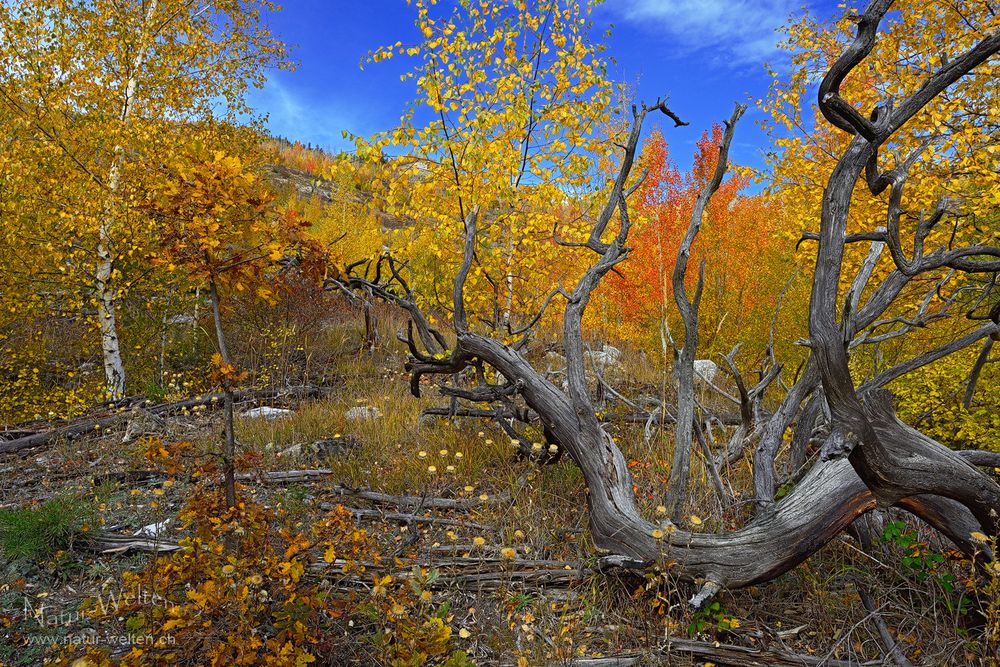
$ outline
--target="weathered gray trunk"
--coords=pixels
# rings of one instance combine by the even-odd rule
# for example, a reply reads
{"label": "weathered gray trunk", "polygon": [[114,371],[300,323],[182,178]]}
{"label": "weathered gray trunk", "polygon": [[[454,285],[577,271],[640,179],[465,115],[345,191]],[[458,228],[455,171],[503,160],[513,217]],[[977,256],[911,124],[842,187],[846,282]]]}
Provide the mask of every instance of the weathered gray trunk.
{"label": "weathered gray trunk", "polygon": [[700,231],[706,207],[721,184],[728,168],[728,153],[734,134],[736,124],[746,110],[746,105],[737,104],[731,117],[725,124],[725,130],[719,150],[718,159],[714,173],[699,194],[694,204],[689,224],[680,246],[672,274],[672,284],[675,302],[682,319],[684,334],[683,347],[676,352],[675,371],[678,390],[678,408],[673,461],[667,486],[666,505],[668,513],[675,521],[679,520],[684,508],[690,474],[690,463],[693,433],[690,426],[695,420],[694,367],[699,338],[699,311],[704,283],[704,261],[699,268],[698,279],[693,295],[689,297],[685,283],[688,264],[694,242]]}
{"label": "weathered gray trunk", "polygon": [[[639,514],[632,487],[633,481],[620,450],[591,414],[577,414],[568,395],[541,376],[518,352],[488,337],[468,333],[461,335],[453,353],[456,359],[481,359],[518,385],[527,405],[538,414],[543,424],[549,427],[583,473],[586,485],[590,528],[594,543],[602,550],[646,564],[668,558],[677,561],[685,579],[703,578],[720,586],[734,588],[767,581],[796,566],[836,536],[862,514],[876,506],[876,499],[845,458],[816,464],[800,483],[767,514],[760,516],[741,530],[721,534],[691,533],[673,528],[672,524],[656,525]],[[982,526],[961,504],[930,496],[898,498],[898,504],[928,521],[971,554],[976,547],[968,537]],[[965,468],[971,468],[955,453],[954,458]]]}

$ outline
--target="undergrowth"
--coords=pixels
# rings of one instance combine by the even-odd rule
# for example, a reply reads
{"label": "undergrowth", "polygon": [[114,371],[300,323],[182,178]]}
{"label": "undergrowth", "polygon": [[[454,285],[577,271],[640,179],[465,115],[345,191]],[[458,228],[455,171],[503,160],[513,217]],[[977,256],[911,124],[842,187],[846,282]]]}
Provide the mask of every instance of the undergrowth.
{"label": "undergrowth", "polygon": [[88,522],[94,509],[86,500],[66,495],[60,495],[29,508],[0,510],[0,550],[7,559],[35,561],[48,557],[57,551],[69,547],[75,537],[89,527]]}

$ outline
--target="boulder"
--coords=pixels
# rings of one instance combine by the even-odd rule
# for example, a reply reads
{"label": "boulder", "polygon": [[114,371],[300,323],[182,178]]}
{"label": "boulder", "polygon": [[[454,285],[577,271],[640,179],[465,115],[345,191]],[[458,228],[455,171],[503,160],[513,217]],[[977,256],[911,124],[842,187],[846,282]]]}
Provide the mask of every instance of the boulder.
{"label": "boulder", "polygon": [[137,530],[134,534],[135,537],[142,537],[157,538],[161,536],[166,532],[171,521],[170,517],[161,522],[147,525]]}
{"label": "boulder", "polygon": [[317,458],[321,459],[338,457],[343,455],[358,447],[359,444],[357,440],[350,436],[344,436],[320,440],[312,444],[310,448]]}
{"label": "boulder", "polygon": [[616,366],[620,361],[622,354],[621,350],[613,346],[605,345],[602,349],[597,351],[588,351],[587,354],[593,364],[603,369],[604,368]]}
{"label": "boulder", "polygon": [[295,414],[292,410],[270,406],[261,406],[243,411],[240,416],[244,418],[256,418],[275,419],[283,417],[289,417]]}
{"label": "boulder", "polygon": [[705,382],[714,384],[719,368],[717,364],[711,360],[707,359],[702,359],[693,361],[695,380],[702,380]]}
{"label": "boulder", "polygon": [[338,436],[333,438],[324,439],[308,444],[295,444],[279,452],[277,457],[302,457],[310,459],[321,460],[341,456],[358,447],[358,441],[350,436]]}
{"label": "boulder", "polygon": [[367,421],[380,419],[383,415],[378,408],[371,406],[358,406],[345,411],[345,418],[352,421]]}
{"label": "boulder", "polygon": [[566,360],[564,356],[554,351],[550,351],[542,358],[543,374],[547,377],[561,375],[565,373],[566,369]]}

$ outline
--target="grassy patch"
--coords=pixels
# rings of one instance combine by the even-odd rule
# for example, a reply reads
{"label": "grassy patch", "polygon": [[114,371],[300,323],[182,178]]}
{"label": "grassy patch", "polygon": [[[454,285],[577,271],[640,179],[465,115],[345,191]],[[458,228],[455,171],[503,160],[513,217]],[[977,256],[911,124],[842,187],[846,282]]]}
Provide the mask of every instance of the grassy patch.
{"label": "grassy patch", "polygon": [[46,557],[58,550],[69,546],[74,536],[79,533],[91,510],[89,503],[70,496],[60,496],[44,502],[32,508],[0,510],[0,550],[8,560],[38,560]]}

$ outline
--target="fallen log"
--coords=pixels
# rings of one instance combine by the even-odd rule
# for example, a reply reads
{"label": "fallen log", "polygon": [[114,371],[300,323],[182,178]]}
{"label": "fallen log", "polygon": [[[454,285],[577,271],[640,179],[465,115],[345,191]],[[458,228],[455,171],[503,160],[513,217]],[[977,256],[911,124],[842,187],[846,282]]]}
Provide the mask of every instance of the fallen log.
{"label": "fallen log", "polygon": [[166,473],[153,470],[124,470],[126,471],[110,472],[93,476],[93,486],[100,486],[104,484],[126,484],[132,486],[159,486],[171,476]]}
{"label": "fallen log", "polygon": [[[386,512],[342,506],[360,519],[368,519],[392,521],[397,521],[407,523],[459,526],[479,530],[490,530],[489,526],[469,521],[444,517],[427,517],[414,514],[399,512]],[[334,509],[337,505],[325,502],[320,504],[320,508],[326,511]]]}
{"label": "fallen log", "polygon": [[866,665],[881,665],[882,661],[863,663],[833,660],[767,648],[755,648],[686,639],[674,638],[654,650],[637,652],[605,657],[577,658],[568,664],[580,667],[630,667],[634,665],[659,664],[672,664],[675,658],[686,658],[729,667],[803,667],[807,666],[826,667],[862,667]]}
{"label": "fallen log", "polygon": [[369,490],[353,489],[342,485],[338,485],[330,490],[337,495],[362,499],[377,504],[393,505],[400,507],[419,507],[425,509],[463,510],[490,503],[479,499],[458,499],[424,496],[406,495],[398,496]]}
{"label": "fallen log", "polygon": [[7,428],[0,432],[0,441],[9,441],[33,435],[39,432],[38,429],[18,428]]}
{"label": "fallen log", "polygon": [[[458,499],[428,496],[404,495],[395,495],[364,489],[357,489],[339,484],[323,491],[338,496],[356,498],[380,505],[390,505],[400,507],[418,507],[423,509],[465,510],[478,506],[485,505],[491,502],[478,499]],[[263,483],[288,484],[313,481],[325,478],[335,473],[332,469],[321,468],[283,471],[272,471],[261,473],[245,473],[237,476],[238,481],[258,481]]]}
{"label": "fallen log", "polygon": [[83,548],[103,554],[121,554],[131,552],[158,553],[167,553],[179,550],[181,548],[178,543],[162,539],[139,536],[119,535],[108,533],[103,533],[88,538],[83,543]]}
{"label": "fallen log", "polygon": [[330,577],[336,575],[345,575],[338,583],[340,587],[350,590],[370,586],[370,573],[387,574],[400,582],[414,577],[413,565],[432,567],[437,571],[437,577],[426,585],[435,590],[455,589],[485,591],[520,585],[525,587],[566,589],[581,583],[593,571],[579,563],[572,564],[560,561],[535,561],[519,559],[481,559],[477,558],[459,559],[445,563],[420,560],[398,560],[399,567],[386,570],[375,564],[366,564],[367,575],[359,575],[353,571],[344,572],[345,561],[339,559],[328,564],[319,556],[308,565],[308,570],[316,576]]}
{"label": "fallen log", "polygon": [[[128,419],[130,412],[123,410],[116,413],[94,418],[82,418],[53,429],[36,433],[0,443],[0,454],[17,452],[46,445],[58,439],[71,439],[113,427]],[[197,407],[221,405],[225,394],[216,393],[150,406],[145,411],[158,416],[170,415]],[[238,392],[235,396],[236,401],[259,400],[271,400],[277,398],[294,398],[298,399],[320,395],[321,391],[318,387],[305,386],[276,389]]]}
{"label": "fallen log", "polygon": [[236,475],[237,481],[255,481],[267,484],[292,484],[313,481],[327,477],[333,474],[332,469],[303,469],[301,470],[271,471],[260,473],[244,473]]}

